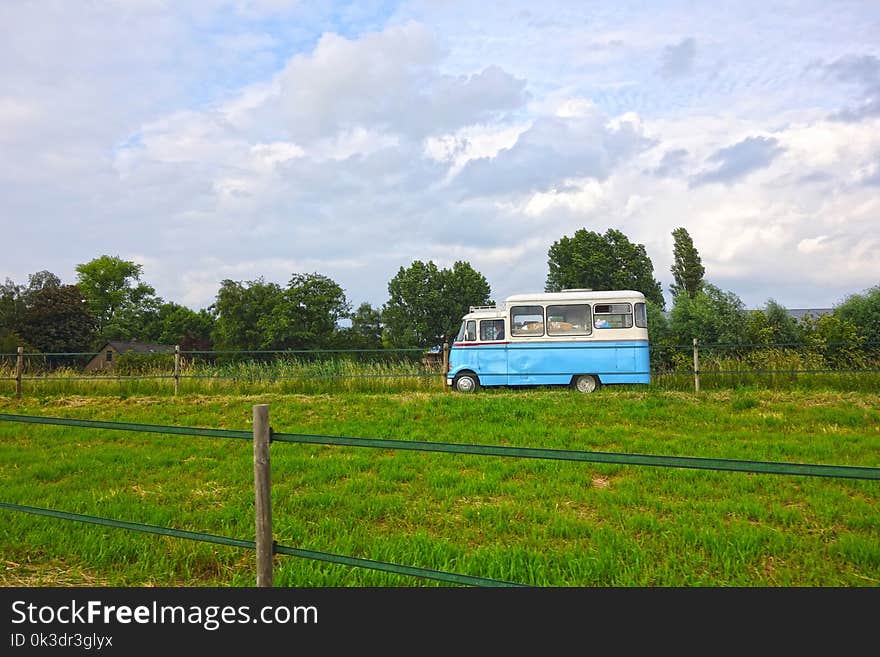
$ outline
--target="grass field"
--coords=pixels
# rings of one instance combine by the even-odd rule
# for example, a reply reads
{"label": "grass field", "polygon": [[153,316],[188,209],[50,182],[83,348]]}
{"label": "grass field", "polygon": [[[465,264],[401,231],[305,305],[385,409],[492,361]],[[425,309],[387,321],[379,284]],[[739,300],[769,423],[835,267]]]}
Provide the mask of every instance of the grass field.
{"label": "grass field", "polygon": [[[298,355],[246,353],[232,355],[220,352],[183,357],[178,382],[179,393],[191,395],[305,394],[443,392],[445,385],[440,358],[422,362],[424,354],[417,350],[374,351],[331,353],[317,351]],[[750,386],[777,390],[877,392],[880,388],[880,353],[876,347],[866,347],[828,354],[805,348],[703,348],[700,364],[702,390],[731,390]],[[174,358],[167,354],[122,354],[111,371],[85,372],[83,357],[52,359],[34,354],[23,359],[22,395],[26,397],[57,396],[165,396],[174,394]],[[692,347],[655,347],[651,367],[652,375],[651,390],[694,391]],[[16,361],[0,357],[0,398],[16,396]]]}
{"label": "grass field", "polygon": [[[880,586],[880,482],[796,476],[720,472],[274,443],[272,447],[273,520],[276,541],[283,545],[542,586]],[[268,402],[275,431],[382,438],[880,467],[880,393],[741,389],[701,393],[605,388],[589,396],[564,390],[486,391],[470,396],[438,392],[313,395],[137,396],[0,398],[0,412],[248,430],[253,404]],[[253,449],[247,441],[160,435],[0,422],[0,501],[253,540]],[[256,579],[253,551],[0,510],[1,585],[251,586]],[[279,555],[274,563],[276,586],[436,586],[437,582]]]}

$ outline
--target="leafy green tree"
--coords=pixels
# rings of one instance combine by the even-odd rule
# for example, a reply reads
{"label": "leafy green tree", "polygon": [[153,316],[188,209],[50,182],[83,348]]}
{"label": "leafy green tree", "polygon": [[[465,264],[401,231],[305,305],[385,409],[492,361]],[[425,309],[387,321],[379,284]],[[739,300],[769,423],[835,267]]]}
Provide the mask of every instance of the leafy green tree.
{"label": "leafy green tree", "polygon": [[23,340],[16,331],[0,329],[0,365],[9,365],[14,362],[14,356],[18,347],[23,347],[26,353],[35,350]]}
{"label": "leafy green tree", "polygon": [[862,293],[850,295],[834,309],[834,315],[855,327],[860,337],[871,343],[880,343],[880,284],[868,289]]}
{"label": "leafy green tree", "polygon": [[61,287],[61,280],[54,273],[45,270],[29,275],[27,286],[17,285],[11,280],[7,278],[4,284],[0,286],[0,353],[13,353],[19,345],[29,350],[38,349],[25,339],[23,323],[28,306],[34,302],[36,294],[44,289]]}
{"label": "leafy green tree", "polygon": [[674,297],[683,292],[693,299],[703,283],[703,278],[705,271],[700,257],[687,230],[682,226],[672,231],[674,242],[673,252],[674,260],[671,270],[675,281],[670,286],[670,292]]}
{"label": "leafy green tree", "polygon": [[215,345],[220,349],[238,349],[251,350],[272,348],[266,344],[263,328],[259,323],[260,318],[270,315],[283,298],[283,290],[278,284],[265,282],[261,276],[256,280],[247,282],[223,280],[214,303],[211,308],[217,317],[212,336]]}
{"label": "leafy green tree", "polygon": [[56,288],[61,287],[62,283],[60,278],[52,272],[46,270],[42,270],[29,275],[27,288],[25,295],[35,293],[46,288]]}
{"label": "leafy green tree", "polygon": [[101,340],[135,338],[146,319],[145,315],[155,311],[161,302],[155,295],[154,287],[140,281],[142,266],[133,262],[124,260],[118,257],[103,255],[93,260],[76,266],[79,287],[87,299],[90,308],[98,323],[98,332]]}
{"label": "leafy green tree", "polygon": [[338,339],[338,322],[349,313],[350,307],[340,286],[330,278],[314,272],[314,274],[294,274],[285,289],[274,283],[267,283],[261,278],[246,283],[224,280],[212,308],[217,317],[212,336],[216,345],[222,349],[263,350],[310,349],[332,346]]}
{"label": "leafy green tree", "polygon": [[75,285],[65,285],[56,287],[44,287],[29,295],[29,302],[22,319],[21,333],[29,343],[42,352],[81,352],[89,350],[95,336],[96,321],[81,290]]}
{"label": "leafy green tree", "polygon": [[677,346],[669,325],[669,320],[664,312],[653,302],[647,301],[646,307],[649,338],[651,344],[650,357],[652,370],[657,371],[673,366],[673,358],[678,351],[675,347]]}
{"label": "leafy green tree", "polygon": [[334,280],[317,273],[307,274],[294,274],[271,313],[259,319],[258,324],[264,335],[264,344],[271,345],[271,349],[315,349],[330,346],[336,341],[339,321],[348,315],[350,307],[343,290]]}
{"label": "leafy green tree", "polygon": [[665,306],[661,285],[653,276],[653,265],[643,244],[634,244],[620,230],[608,229],[604,235],[584,229],[578,229],[572,237],[565,236],[552,244],[548,252],[548,274],[545,286],[546,292],[555,292],[570,288],[590,288],[594,290],[610,290],[631,289],[641,292],[662,310]]}
{"label": "leafy green tree", "polygon": [[207,310],[201,310],[197,312],[189,308],[173,302],[167,302],[161,304],[155,313],[148,315],[140,333],[143,340],[165,344],[180,345],[182,350],[203,350],[210,349],[212,345],[211,336],[215,322],[214,316]]}
{"label": "leafy green tree", "polygon": [[846,368],[853,367],[858,367],[866,364],[866,354],[863,349],[864,337],[857,326],[843,318],[835,312],[828,315],[823,315],[817,318],[806,317],[801,320],[801,326],[804,336],[805,344],[811,349],[821,354],[829,366]]}
{"label": "leafy green tree", "polygon": [[401,267],[388,284],[389,298],[383,309],[382,315],[385,325],[384,342],[393,347],[419,347],[436,345],[456,333],[462,317],[469,309],[470,305],[489,305],[491,289],[484,276],[473,269],[469,263],[460,261],[455,263],[452,269],[439,269],[433,261],[425,262],[416,260],[407,268]]}
{"label": "leafy green tree", "polygon": [[647,300],[646,307],[649,337],[652,344],[656,345],[669,343],[672,337],[668,319],[663,311],[653,302]]}
{"label": "leafy green tree", "polygon": [[747,339],[750,343],[769,346],[783,344],[788,345],[799,344],[803,343],[803,330],[795,319],[791,317],[783,306],[770,299],[763,310],[754,310],[747,313],[746,326]]}
{"label": "leafy green tree", "polygon": [[24,295],[25,289],[21,286],[16,284],[11,279],[6,278],[5,283],[0,286],[0,334],[9,334],[19,331],[22,316],[25,309],[25,300]]}
{"label": "leafy green tree", "polygon": [[445,333],[444,315],[446,306],[443,293],[443,279],[439,269],[433,261],[425,262],[416,260],[408,268],[400,267],[397,274],[388,282],[389,299],[384,306],[382,314],[385,325],[384,341],[391,347],[410,347],[432,345],[441,340],[440,336]]}
{"label": "leafy green tree", "polygon": [[382,341],[383,324],[381,310],[373,308],[369,302],[362,302],[357,309],[349,315],[351,326],[343,331],[341,344],[351,349],[378,349],[383,346]]}
{"label": "leafy green tree", "polygon": [[694,337],[704,344],[745,344],[748,339],[746,327],[747,314],[742,301],[735,293],[723,291],[716,286],[705,282],[693,298],[683,294],[676,295],[670,315],[670,328],[675,341],[679,344],[689,344]]}
{"label": "leafy green tree", "polygon": [[7,278],[4,284],[0,286],[0,333],[9,333],[19,331],[21,327],[21,322],[26,308],[34,294],[45,288],[56,288],[61,286],[61,280],[53,273],[43,270],[28,276],[28,286],[17,285],[11,279]]}
{"label": "leafy green tree", "polygon": [[485,277],[480,273],[473,269],[469,263],[462,261],[456,261],[451,269],[441,269],[441,280],[443,287],[443,296],[446,303],[443,320],[443,329],[439,337],[444,337],[447,341],[457,334],[461,321],[462,316],[467,313],[472,305],[491,305],[491,288]]}

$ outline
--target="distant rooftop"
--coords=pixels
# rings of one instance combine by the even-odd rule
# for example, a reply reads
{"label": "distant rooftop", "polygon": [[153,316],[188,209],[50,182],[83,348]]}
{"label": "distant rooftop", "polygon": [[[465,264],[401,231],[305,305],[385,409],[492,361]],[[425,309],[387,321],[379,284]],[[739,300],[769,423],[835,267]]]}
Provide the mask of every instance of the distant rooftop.
{"label": "distant rooftop", "polygon": [[161,344],[149,343],[134,341],[127,342],[121,341],[110,341],[105,344],[111,346],[118,352],[122,353],[131,351],[144,354],[149,353],[169,353],[174,352],[174,346]]}
{"label": "distant rooftop", "polygon": [[[832,308],[803,308],[791,309],[785,308],[789,316],[799,321],[807,317],[815,319],[822,316],[832,314],[834,309]],[[662,313],[668,320],[671,315],[671,311],[667,310]],[[749,311],[754,310],[763,310],[761,309],[749,309]]]}
{"label": "distant rooftop", "polygon": [[789,315],[795,319],[800,320],[808,316],[814,319],[822,316],[831,314],[833,312],[833,308],[799,308],[797,309],[786,309]]}

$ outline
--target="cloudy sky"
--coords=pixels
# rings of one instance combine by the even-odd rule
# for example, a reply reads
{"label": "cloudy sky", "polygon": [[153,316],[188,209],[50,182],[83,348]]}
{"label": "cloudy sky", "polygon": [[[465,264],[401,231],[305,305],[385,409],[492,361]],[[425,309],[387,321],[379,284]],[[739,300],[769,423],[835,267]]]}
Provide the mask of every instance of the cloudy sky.
{"label": "cloudy sky", "polygon": [[686,226],[705,263],[707,279],[758,308],[771,298],[790,308],[833,306],[848,295],[880,283],[880,2],[733,2],[529,2],[233,0],[1,0],[0,22],[0,277],[26,284],[28,274],[46,269],[73,283],[76,265],[107,253],[138,262],[160,297],[198,309],[212,304],[222,279],[287,282],[293,273],[319,272],[340,283],[352,303],[385,303],[389,278],[416,258],[446,267],[465,259],[486,276],[495,298],[544,289],[549,245],[581,228],[603,233],[613,227],[645,246],[665,291],[669,289],[673,228]]}

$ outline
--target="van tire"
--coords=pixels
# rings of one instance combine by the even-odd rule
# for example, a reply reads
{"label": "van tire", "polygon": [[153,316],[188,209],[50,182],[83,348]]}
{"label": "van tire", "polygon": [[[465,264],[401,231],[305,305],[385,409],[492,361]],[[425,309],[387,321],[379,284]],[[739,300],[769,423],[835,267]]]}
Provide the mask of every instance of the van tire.
{"label": "van tire", "polygon": [[470,372],[466,372],[457,375],[454,379],[452,387],[456,391],[462,393],[471,393],[476,392],[479,388],[479,381],[476,375]]}
{"label": "van tire", "polygon": [[586,394],[593,392],[599,388],[601,384],[598,378],[594,375],[585,374],[583,375],[578,375],[574,376],[571,385],[576,391]]}

